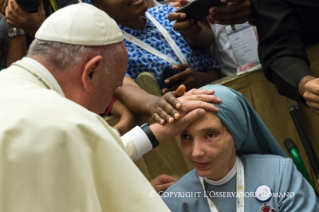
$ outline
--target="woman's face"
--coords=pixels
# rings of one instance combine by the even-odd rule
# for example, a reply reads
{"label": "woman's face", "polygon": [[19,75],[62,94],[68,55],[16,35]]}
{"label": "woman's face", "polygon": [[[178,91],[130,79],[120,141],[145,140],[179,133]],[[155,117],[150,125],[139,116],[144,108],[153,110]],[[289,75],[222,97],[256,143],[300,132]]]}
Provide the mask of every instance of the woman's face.
{"label": "woman's face", "polygon": [[189,125],[181,135],[181,145],[183,153],[194,165],[199,176],[208,178],[212,180],[220,180],[229,172],[234,165],[236,160],[236,148],[233,137],[225,126],[221,121],[218,116],[211,112],[207,112],[203,117]]}
{"label": "woman's face", "polygon": [[141,16],[147,11],[148,7],[148,0],[96,0],[94,1],[93,1],[95,6],[104,11],[117,22],[130,21],[140,17]]}

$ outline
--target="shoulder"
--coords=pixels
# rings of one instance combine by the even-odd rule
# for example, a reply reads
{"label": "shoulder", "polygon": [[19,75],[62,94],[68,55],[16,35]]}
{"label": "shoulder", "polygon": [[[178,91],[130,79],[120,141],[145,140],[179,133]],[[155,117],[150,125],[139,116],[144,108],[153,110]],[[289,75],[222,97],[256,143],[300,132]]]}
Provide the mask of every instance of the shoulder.
{"label": "shoulder", "polygon": [[173,192],[190,191],[190,187],[191,189],[195,184],[199,184],[199,177],[197,174],[195,169],[193,169],[193,170],[184,175],[183,177],[171,186],[165,191],[169,192]]}
{"label": "shoulder", "polygon": [[283,156],[264,154],[266,155],[260,154],[248,154],[246,155],[239,155],[239,158],[245,163],[256,163],[265,165],[269,164],[270,165],[276,165],[274,166],[285,164],[292,164],[292,160],[289,158],[281,157]]}
{"label": "shoulder", "polygon": [[159,6],[153,7],[148,9],[148,11],[154,18],[162,20],[168,20],[167,16],[171,13],[176,11],[177,10],[173,7],[169,5],[161,5]]}

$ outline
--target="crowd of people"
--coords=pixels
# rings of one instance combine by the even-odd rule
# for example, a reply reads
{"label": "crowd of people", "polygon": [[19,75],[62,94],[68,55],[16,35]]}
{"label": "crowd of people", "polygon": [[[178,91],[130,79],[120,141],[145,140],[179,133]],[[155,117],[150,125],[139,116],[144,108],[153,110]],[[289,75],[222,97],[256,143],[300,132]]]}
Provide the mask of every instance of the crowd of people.
{"label": "crowd of people", "polygon": [[[198,22],[175,10],[190,3],[185,0],[174,0],[167,3],[148,0],[95,0],[84,2],[73,0],[50,0],[30,1],[37,10],[29,11],[29,5],[25,8],[19,0],[0,0],[1,11],[0,30],[0,120],[0,211],[216,211],[319,211],[319,201],[313,188],[301,174],[243,95],[229,88],[219,85],[206,85],[220,78],[235,73],[245,60],[237,55],[243,55],[246,51],[235,48],[234,35],[239,24],[252,32],[257,29],[258,53],[266,78],[275,84],[279,93],[308,106],[314,113],[319,114],[319,81],[311,71],[305,48],[319,42],[319,31],[315,25],[319,19],[319,3],[313,0],[221,0],[225,5],[208,8],[210,14]],[[180,135],[182,152],[195,168],[180,179],[166,175],[160,175],[149,182],[133,163],[166,139]],[[135,81],[141,72],[153,73],[163,95],[155,96],[141,89]],[[120,116],[119,122],[112,129],[101,116],[110,114]],[[256,46],[252,45],[250,50],[257,53],[257,40]],[[150,192],[163,194],[150,197]],[[146,122],[151,116],[153,125]],[[244,34],[236,34],[238,40]]]}

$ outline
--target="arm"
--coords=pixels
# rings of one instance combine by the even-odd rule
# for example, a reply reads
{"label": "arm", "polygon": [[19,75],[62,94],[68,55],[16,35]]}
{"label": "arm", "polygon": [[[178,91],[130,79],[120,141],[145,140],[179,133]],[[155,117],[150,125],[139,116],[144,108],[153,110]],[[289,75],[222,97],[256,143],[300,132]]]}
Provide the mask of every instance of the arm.
{"label": "arm", "polygon": [[124,104],[126,108],[137,114],[143,115],[152,116],[155,121],[164,125],[166,120],[168,122],[172,122],[176,119],[179,118],[179,114],[177,110],[181,106],[179,102],[176,97],[184,95],[185,88],[181,87],[174,93],[168,93],[161,97],[158,97],[150,94],[138,87],[138,86],[130,77],[125,77],[123,82],[123,86],[115,90],[115,96]]}
{"label": "arm", "polygon": [[[276,86],[279,93],[302,103],[302,88],[305,83],[299,84],[305,76],[313,76],[310,68],[302,38],[300,36],[302,25],[296,12],[292,5],[286,1],[278,1],[272,0],[264,1],[252,0],[253,14],[256,22],[259,40],[259,45],[258,50],[260,60],[263,66],[263,69],[268,80],[272,81]],[[299,85],[301,89],[298,89]]]}
{"label": "arm", "polygon": [[136,114],[129,110],[118,100],[116,100],[112,106],[111,110],[111,114],[117,116],[121,117],[120,118],[119,122],[114,126],[114,130],[115,129],[120,133],[118,134],[123,135],[134,127],[138,125],[140,125],[146,122],[148,117]]}
{"label": "arm", "polygon": [[21,59],[26,55],[27,51],[26,36],[24,35],[20,35],[12,38],[9,37],[8,42],[9,40],[8,44],[7,63],[7,67],[11,65],[14,62]]}
{"label": "arm", "polygon": [[[8,5],[6,9],[6,16],[8,24],[17,28],[20,28],[33,37],[34,37],[37,30],[45,19],[45,14],[42,1],[41,2],[38,12],[32,14],[25,12],[21,9],[19,7],[15,0],[9,0]],[[7,66],[10,66],[14,62],[22,58],[26,55],[27,51],[26,36],[24,35],[20,35],[9,39],[8,50],[7,62]]]}

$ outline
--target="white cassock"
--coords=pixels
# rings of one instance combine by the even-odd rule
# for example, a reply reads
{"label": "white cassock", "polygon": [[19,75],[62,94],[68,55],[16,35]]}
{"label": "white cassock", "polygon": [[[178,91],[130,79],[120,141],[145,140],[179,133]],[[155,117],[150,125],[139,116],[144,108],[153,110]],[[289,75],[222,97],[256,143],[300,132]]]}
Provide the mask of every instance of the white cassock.
{"label": "white cassock", "polygon": [[[151,149],[151,144],[145,138],[144,144],[136,144],[135,134],[144,137],[142,132],[131,133],[120,138],[115,130],[108,125],[102,118],[79,105],[65,98],[62,90],[53,77],[42,65],[29,58],[25,58],[0,73],[0,204],[0,211],[7,212],[17,211],[48,212],[71,212],[75,211],[92,212],[108,211],[113,212],[135,212],[170,211],[159,196],[150,197],[150,193],[155,195],[155,190],[135,165],[131,159],[136,159]],[[136,131],[141,131],[139,127]]]}

